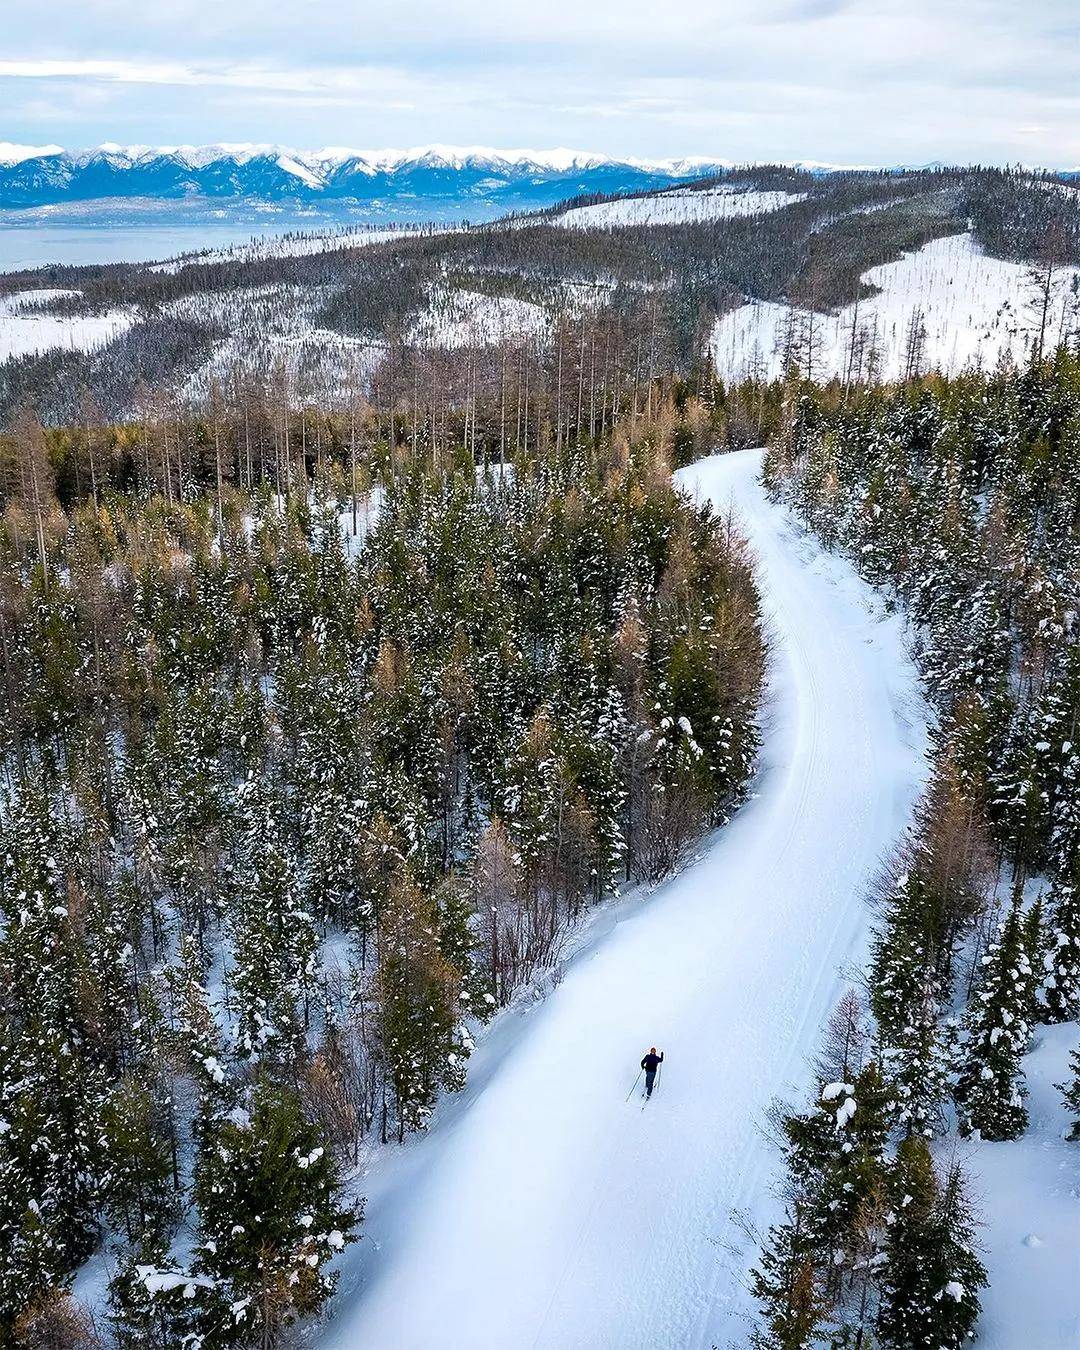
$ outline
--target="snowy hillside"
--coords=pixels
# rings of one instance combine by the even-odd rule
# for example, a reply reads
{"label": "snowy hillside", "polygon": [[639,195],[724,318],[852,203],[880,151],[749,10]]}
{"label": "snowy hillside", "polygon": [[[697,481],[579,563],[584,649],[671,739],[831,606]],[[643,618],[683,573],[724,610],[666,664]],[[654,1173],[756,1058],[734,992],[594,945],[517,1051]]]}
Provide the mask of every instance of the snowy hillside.
{"label": "snowy hillside", "polygon": [[[864,273],[864,281],[878,288],[880,293],[828,315],[814,316],[814,374],[824,378],[844,375],[851,357],[853,328],[863,335],[862,347],[875,346],[880,355],[879,379],[902,377],[911,325],[921,323],[925,330],[921,368],[954,372],[973,366],[992,368],[1005,351],[1021,362],[1030,344],[1031,327],[1029,267],[984,255],[969,233],[934,240],[918,251]],[[734,381],[755,373],[770,379],[782,373],[786,331],[792,320],[804,326],[812,320],[807,312],[778,303],[753,301],[721,316],[714,328],[711,346],[719,375]],[[1080,270],[1063,267],[1051,319],[1049,340],[1056,341],[1068,323],[1078,300],[1071,287]]]}
{"label": "snowy hillside", "polygon": [[278,258],[308,256],[342,248],[358,248],[406,236],[406,231],[389,229],[347,228],[327,231],[280,236],[254,237],[247,243],[182,255],[151,266],[149,270],[172,273],[187,265],[210,265],[223,262],[248,262]]}
{"label": "snowy hillside", "polygon": [[179,319],[202,323],[229,334],[215,342],[209,357],[187,376],[181,390],[183,397],[197,401],[207,396],[212,381],[227,382],[232,372],[246,361],[266,370],[281,368],[293,388],[307,396],[316,389],[334,405],[364,389],[385,350],[384,344],[325,328],[317,321],[321,294],[302,287],[268,286],[234,291],[221,295],[197,293],[170,305],[168,312]]}
{"label": "snowy hillside", "polygon": [[416,318],[408,335],[408,342],[420,347],[459,348],[474,344],[485,345],[525,336],[538,336],[549,329],[550,318],[540,306],[511,297],[491,296],[478,291],[444,288],[434,295],[425,309]]}
{"label": "snowy hillside", "polygon": [[137,317],[126,309],[115,309],[100,315],[65,316],[60,314],[34,313],[31,306],[56,299],[74,292],[52,289],[37,289],[19,292],[0,298],[0,360],[62,348],[90,351],[110,341],[135,323]]}
{"label": "snowy hillside", "polygon": [[771,212],[804,199],[807,194],[776,191],[739,190],[734,185],[699,191],[680,191],[602,202],[570,209],[554,217],[554,222],[569,227],[614,227],[618,226],[679,224],[696,221],[725,219]]}

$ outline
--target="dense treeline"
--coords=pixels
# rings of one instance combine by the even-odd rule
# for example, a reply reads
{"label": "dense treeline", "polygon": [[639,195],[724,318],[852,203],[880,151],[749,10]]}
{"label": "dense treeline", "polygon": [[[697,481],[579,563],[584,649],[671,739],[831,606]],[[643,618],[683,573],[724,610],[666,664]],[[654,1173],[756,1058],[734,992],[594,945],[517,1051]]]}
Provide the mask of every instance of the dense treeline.
{"label": "dense treeline", "polygon": [[[931,783],[908,840],[881,880],[868,980],[871,1030],[853,996],[839,1012],[820,1071],[821,1101],[813,1111],[781,1119],[789,1175],[788,1220],[771,1231],[756,1280],[765,1315],[762,1345],[855,1344],[962,1346],[974,1327],[984,1273],[973,1250],[971,1217],[956,1167],[937,1177],[925,1143],[951,1128],[990,1140],[1016,1139],[1027,1128],[1022,1060],[1035,1022],[1080,1022],[1080,484],[1080,359],[1064,349],[1024,371],[933,379],[866,393],[853,402],[806,388],[793,404],[788,430],[766,457],[767,484],[830,546],[848,553],[867,580],[890,591],[910,616],[926,688],[936,710]],[[1065,1098],[1075,1110],[1080,1092],[1074,1081]]]}
{"label": "dense treeline", "polygon": [[233,369],[193,407],[167,388],[134,378],[131,420],[116,423],[90,387],[68,384],[64,362],[55,368],[71,418],[64,427],[43,426],[26,398],[16,405],[8,451],[13,464],[28,434],[44,437],[61,505],[113,491],[159,492],[171,501],[198,489],[268,487],[289,493],[293,480],[318,477],[332,465],[347,476],[353,493],[373,468],[389,468],[398,455],[437,457],[455,444],[464,445],[478,462],[499,462],[521,448],[533,453],[550,442],[557,451],[572,443],[607,439],[619,425],[634,439],[648,426],[669,449],[674,468],[689,463],[717,443],[735,447],[757,444],[780,431],[784,386],[753,381],[725,387],[707,362],[684,378],[669,373],[659,304],[638,309],[635,323],[620,322],[608,312],[559,322],[549,344],[525,339],[457,350],[417,349],[394,337],[365,380],[355,379],[337,404],[327,408],[280,363],[262,378]]}
{"label": "dense treeline", "polygon": [[93,1344],[93,1333],[64,1292],[76,1267],[106,1243],[110,1252],[109,1335],[121,1347],[275,1345],[290,1322],[318,1311],[333,1290],[327,1259],[355,1237],[360,1215],[341,1182],[365,1146],[424,1126],[440,1092],[462,1085],[475,1027],[557,959],[568,925],[627,877],[653,881],[678,865],[695,836],[730,813],[753,764],[764,650],[751,568],[729,526],[674,493],[669,473],[678,416],[652,395],[589,442],[543,425],[502,464],[479,470],[458,424],[434,439],[381,441],[359,422],[301,414],[265,429],[256,406],[199,422],[148,404],[137,425],[46,430],[25,410],[2,443],[5,493],[0,562],[0,1345]]}
{"label": "dense treeline", "polygon": [[1061,181],[1049,176],[1035,180],[1037,190],[1029,190],[1022,175],[1004,170],[986,170],[978,191],[968,192],[967,203],[977,237],[987,250],[995,256],[1015,260],[1051,260],[1058,264],[1080,265],[1080,196],[1074,183]]}

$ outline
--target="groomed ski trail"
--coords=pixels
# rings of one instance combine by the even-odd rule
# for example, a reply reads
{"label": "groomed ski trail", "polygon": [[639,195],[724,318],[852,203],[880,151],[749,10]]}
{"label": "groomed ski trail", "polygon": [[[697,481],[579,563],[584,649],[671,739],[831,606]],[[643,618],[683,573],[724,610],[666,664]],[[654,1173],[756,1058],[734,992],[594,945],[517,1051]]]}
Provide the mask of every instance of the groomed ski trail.
{"label": "groomed ski trail", "polygon": [[[864,955],[867,881],[903,830],[922,780],[923,708],[898,627],[844,561],[825,555],[765,499],[757,482],[760,450],[705,459],[679,475],[685,488],[735,513],[754,550],[774,654],[757,794],[684,872],[649,896],[625,903],[610,931],[571,963],[563,980],[540,1007],[504,1018],[479,1049],[464,1094],[447,1104],[430,1134],[371,1170],[363,1238],[345,1272],[336,1314],[321,1342],[333,1350],[685,1350],[746,1342],[745,1269],[753,1255],[732,1212],[768,1222],[777,1158],[763,1134],[764,1113],[776,1095],[802,1096],[822,1028],[843,989],[848,966]],[[654,1044],[666,1052],[662,1089],[644,1112],[625,1097],[644,1050]]]}

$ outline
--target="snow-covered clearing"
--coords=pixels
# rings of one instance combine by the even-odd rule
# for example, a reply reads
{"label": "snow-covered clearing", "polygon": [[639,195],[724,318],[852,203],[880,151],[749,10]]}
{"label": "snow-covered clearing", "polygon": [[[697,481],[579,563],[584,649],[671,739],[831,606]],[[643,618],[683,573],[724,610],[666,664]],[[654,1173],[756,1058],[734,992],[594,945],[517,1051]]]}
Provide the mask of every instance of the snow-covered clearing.
{"label": "snow-covered clearing", "polygon": [[316,318],[327,296],[326,289],[283,285],[239,289],[223,292],[195,293],[169,305],[170,314],[224,330],[227,335],[217,342],[210,357],[186,379],[182,396],[197,402],[208,394],[212,380],[226,382],[233,371],[240,369],[264,375],[282,367],[296,396],[306,398],[319,394],[336,402],[351,398],[368,387],[373,371],[384,355],[384,344],[365,337],[352,336],[320,326]]}
{"label": "snow-covered clearing", "polygon": [[[530,1011],[509,1011],[495,1024],[475,1056],[465,1092],[443,1103],[431,1133],[380,1159],[359,1184],[369,1198],[363,1240],[345,1259],[341,1293],[324,1343],[335,1350],[500,1350],[520,1346],[591,1350],[691,1350],[745,1340],[748,1303],[743,1276],[754,1256],[733,1211],[761,1225],[773,1217],[776,1156],[762,1132],[763,1115],[775,1095],[805,1097],[808,1059],[845,984],[845,968],[863,957],[867,920],[865,885],[905,825],[923,776],[924,709],[899,625],[844,561],[824,554],[766,501],[756,481],[761,453],[752,451],[704,460],[681,474],[684,485],[724,509],[732,500],[755,550],[775,650],[766,740],[756,796],[682,874],[649,896],[630,895],[603,913],[549,997]],[[655,1042],[667,1055],[655,1101],[626,1100],[643,1051]]]}
{"label": "snow-covered clearing", "polygon": [[448,289],[436,294],[427,307],[416,319],[407,336],[407,342],[420,347],[457,348],[475,344],[492,344],[514,338],[541,335],[549,329],[550,318],[541,306],[509,296],[495,296],[467,289]]}
{"label": "snow-covered clearing", "polygon": [[[826,377],[845,374],[850,358],[853,322],[867,333],[882,355],[879,378],[894,379],[904,374],[907,338],[913,316],[919,311],[926,331],[922,368],[952,373],[977,365],[992,369],[1005,350],[1021,362],[1030,346],[1034,318],[1030,305],[1032,293],[1028,266],[987,257],[968,233],[937,239],[894,262],[870,269],[862,278],[881,292],[855,306],[817,317],[815,374]],[[775,302],[752,302],[721,316],[714,327],[711,346],[719,375],[733,381],[754,373],[769,379],[782,374],[783,342],[790,307]],[[1047,340],[1055,342],[1068,323],[1076,298],[1070,289],[1079,269],[1062,267]],[[805,321],[807,311],[796,312]]]}
{"label": "snow-covered clearing", "polygon": [[68,316],[57,314],[28,312],[26,307],[76,293],[57,289],[35,289],[20,291],[0,298],[0,361],[13,357],[38,353],[56,348],[89,351],[110,341],[132,325],[136,317],[133,312],[125,309],[115,309],[101,315]]}
{"label": "snow-covered clearing", "polygon": [[1065,1140],[1071,1121],[1056,1085],[1069,1080],[1069,1054],[1080,1042],[1080,1027],[1073,1023],[1034,1028],[1033,1048],[1024,1059],[1030,1126],[1023,1138],[1012,1143],[961,1143],[960,1154],[971,1180],[972,1195],[985,1225],[979,1233],[991,1284],[984,1295],[979,1340],[980,1350],[1073,1350],[1080,1345],[1080,1143]]}
{"label": "snow-covered clearing", "polygon": [[555,217],[552,223],[570,227],[603,227],[675,224],[765,214],[803,200],[806,195],[774,191],[740,190],[731,185],[698,191],[682,190],[647,196],[623,198],[570,209]]}

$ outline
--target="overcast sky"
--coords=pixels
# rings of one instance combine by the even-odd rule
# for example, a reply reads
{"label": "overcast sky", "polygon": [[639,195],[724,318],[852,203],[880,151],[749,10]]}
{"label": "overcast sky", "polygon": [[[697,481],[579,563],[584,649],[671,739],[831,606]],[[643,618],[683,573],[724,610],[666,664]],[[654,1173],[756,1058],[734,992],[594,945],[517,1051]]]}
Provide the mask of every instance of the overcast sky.
{"label": "overcast sky", "polygon": [[649,156],[700,154],[737,160],[810,159],[847,163],[950,161],[1016,162],[1063,167],[1080,165],[1080,0],[694,0],[212,0],[4,0],[0,49],[0,140],[82,147],[106,140],[157,144],[268,140],[294,146],[402,147],[433,142],[543,148],[558,146]]}

